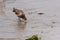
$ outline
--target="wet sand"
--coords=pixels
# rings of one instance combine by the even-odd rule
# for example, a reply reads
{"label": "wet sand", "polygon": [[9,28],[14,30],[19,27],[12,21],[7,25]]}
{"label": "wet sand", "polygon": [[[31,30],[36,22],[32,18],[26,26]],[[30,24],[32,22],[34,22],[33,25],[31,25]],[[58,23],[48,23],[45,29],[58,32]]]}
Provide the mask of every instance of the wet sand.
{"label": "wet sand", "polygon": [[[60,8],[60,4],[59,6],[60,0],[17,0],[19,1],[15,0],[11,1],[13,0],[8,0],[4,2],[4,5],[3,2],[0,2],[0,40],[24,40],[29,37],[33,35],[34,34],[38,34],[39,40],[40,40],[41,37],[41,40],[60,40],[60,30],[59,32],[60,28],[59,25],[60,27],[60,10],[59,12]],[[12,12],[13,7],[20,9],[21,9],[25,12],[26,18],[27,16],[28,22],[26,23],[22,23],[24,22],[20,23],[21,22],[17,19],[19,18]],[[41,15],[37,13],[45,13]],[[5,8],[4,6],[5,4]]]}

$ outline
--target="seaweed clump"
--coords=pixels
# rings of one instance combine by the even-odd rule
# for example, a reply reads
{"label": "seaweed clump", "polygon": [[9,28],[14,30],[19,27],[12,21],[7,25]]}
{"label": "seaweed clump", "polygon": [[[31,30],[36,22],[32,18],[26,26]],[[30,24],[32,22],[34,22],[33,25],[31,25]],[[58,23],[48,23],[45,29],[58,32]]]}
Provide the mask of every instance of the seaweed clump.
{"label": "seaweed clump", "polygon": [[37,35],[33,35],[33,36],[25,40],[38,40],[38,36]]}

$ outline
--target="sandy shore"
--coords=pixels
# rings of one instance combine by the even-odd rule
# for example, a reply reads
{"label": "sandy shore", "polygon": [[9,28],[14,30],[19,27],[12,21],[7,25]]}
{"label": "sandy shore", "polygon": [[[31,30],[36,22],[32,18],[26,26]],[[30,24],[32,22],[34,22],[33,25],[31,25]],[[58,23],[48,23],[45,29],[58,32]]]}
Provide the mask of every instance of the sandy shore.
{"label": "sandy shore", "polygon": [[[5,3],[1,2],[0,3],[0,40],[24,40],[29,37],[33,35],[33,34],[37,34],[39,38],[39,40],[40,40],[41,37],[41,40],[60,40],[60,30],[59,32],[60,28],[60,7],[59,3],[60,5],[60,0],[20,0],[16,1],[18,0],[12,0],[14,1],[10,0],[9,0],[7,1],[3,2]],[[12,8],[14,7],[20,9],[22,9],[25,13],[28,20],[28,23],[20,23],[17,16],[12,12]],[[37,13],[39,13],[44,13],[41,15]]]}

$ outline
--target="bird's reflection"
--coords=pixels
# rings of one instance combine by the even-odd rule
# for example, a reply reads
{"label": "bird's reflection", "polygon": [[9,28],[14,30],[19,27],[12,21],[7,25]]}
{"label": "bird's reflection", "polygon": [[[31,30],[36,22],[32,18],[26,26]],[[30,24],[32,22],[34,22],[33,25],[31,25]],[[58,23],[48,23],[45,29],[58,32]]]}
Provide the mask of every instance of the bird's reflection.
{"label": "bird's reflection", "polygon": [[20,30],[24,30],[26,26],[27,23],[25,22],[18,21],[18,25],[17,29]]}

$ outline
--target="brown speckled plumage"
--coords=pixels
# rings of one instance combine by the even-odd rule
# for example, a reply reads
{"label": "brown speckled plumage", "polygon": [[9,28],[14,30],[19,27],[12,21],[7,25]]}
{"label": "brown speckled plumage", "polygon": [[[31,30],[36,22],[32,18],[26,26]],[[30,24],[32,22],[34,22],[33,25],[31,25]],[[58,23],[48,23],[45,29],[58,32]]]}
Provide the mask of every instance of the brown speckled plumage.
{"label": "brown speckled plumage", "polygon": [[15,13],[18,17],[23,19],[26,20],[27,20],[27,19],[23,11],[15,8],[13,8],[13,12],[15,12]]}

